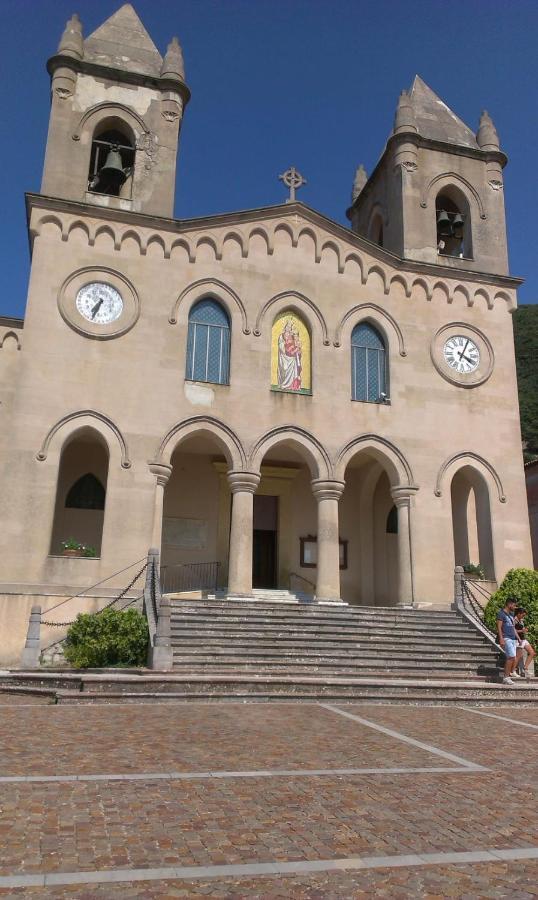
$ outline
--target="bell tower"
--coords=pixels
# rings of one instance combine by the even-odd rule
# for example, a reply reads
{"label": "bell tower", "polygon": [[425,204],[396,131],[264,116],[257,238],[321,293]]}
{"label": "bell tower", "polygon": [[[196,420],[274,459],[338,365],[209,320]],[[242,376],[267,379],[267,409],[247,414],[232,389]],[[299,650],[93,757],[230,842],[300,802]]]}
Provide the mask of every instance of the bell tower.
{"label": "bell tower", "polygon": [[171,42],[163,59],[132,6],[126,3],[85,40],[80,20],[75,14],[67,23],[56,54],[49,59],[47,67],[51,78],[51,110],[41,192],[49,196],[167,217],[173,214],[177,148],[183,113],[191,94],[186,84],[181,47],[175,37]]}
{"label": "bell tower", "polygon": [[508,265],[502,171],[508,159],[500,149],[497,132],[488,113],[483,111],[476,135],[434,92],[420,77],[416,75],[411,89],[400,94],[392,133],[373,173],[368,178],[362,166],[357,170],[352,193],[352,205],[347,212],[354,231],[404,258],[441,265],[498,274],[508,274]]}

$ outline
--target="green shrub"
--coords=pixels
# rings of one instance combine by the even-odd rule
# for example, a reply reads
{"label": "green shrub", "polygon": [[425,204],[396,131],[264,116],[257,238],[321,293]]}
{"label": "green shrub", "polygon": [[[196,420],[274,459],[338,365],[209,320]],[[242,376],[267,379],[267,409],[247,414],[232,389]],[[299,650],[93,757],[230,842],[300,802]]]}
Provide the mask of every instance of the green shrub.
{"label": "green shrub", "polygon": [[497,634],[496,617],[498,610],[502,608],[509,597],[513,597],[519,605],[527,610],[527,615],[525,619],[525,624],[529,630],[527,635],[530,642],[536,647],[538,640],[538,571],[530,569],[510,569],[499,588],[491,597],[484,611],[484,619],[487,626]]}
{"label": "green shrub", "polygon": [[95,668],[115,666],[142,666],[146,664],[148,641],[148,629],[145,616],[133,609],[122,611],[109,608],[98,614],[79,614],[69,629],[65,643],[65,659],[76,668]]}

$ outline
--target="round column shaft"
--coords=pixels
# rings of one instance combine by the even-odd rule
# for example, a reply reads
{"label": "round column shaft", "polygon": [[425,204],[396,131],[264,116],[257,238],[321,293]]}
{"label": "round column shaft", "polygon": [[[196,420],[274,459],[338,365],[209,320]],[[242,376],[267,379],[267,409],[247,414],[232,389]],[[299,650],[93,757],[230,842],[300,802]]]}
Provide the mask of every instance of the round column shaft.
{"label": "round column shaft", "polygon": [[229,554],[228,581],[228,593],[233,595],[248,596],[252,594],[253,519],[253,495],[256,491],[261,477],[258,473],[248,472],[230,471],[227,477],[233,497],[232,502]]}
{"label": "round column shaft", "polygon": [[328,480],[316,479],[311,482],[312,490],[317,501],[318,524],[317,531],[317,570],[316,599],[328,601],[340,601],[340,564],[338,503],[345,486],[343,482]]}

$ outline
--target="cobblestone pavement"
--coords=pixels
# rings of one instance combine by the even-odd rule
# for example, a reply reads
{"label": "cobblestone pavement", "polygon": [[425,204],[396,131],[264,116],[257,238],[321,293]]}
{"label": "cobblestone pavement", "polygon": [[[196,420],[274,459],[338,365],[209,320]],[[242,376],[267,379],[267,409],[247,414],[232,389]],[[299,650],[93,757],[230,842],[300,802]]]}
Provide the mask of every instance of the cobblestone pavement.
{"label": "cobblestone pavement", "polygon": [[[535,709],[378,706],[355,704],[183,704],[81,707],[32,705],[27,698],[5,705],[0,694],[0,850],[0,897],[68,898],[72,900],[169,897],[276,898],[420,897],[538,897],[538,715]],[[425,853],[476,852],[486,861],[451,863],[421,859]],[[28,876],[41,877],[47,873],[73,883],[33,886]],[[495,860],[495,852],[525,850],[535,858]],[[267,875],[243,867],[269,863],[289,869]],[[196,867],[198,875],[169,876],[178,867]],[[235,867],[209,877],[206,866]],[[353,774],[330,771],[349,768],[378,770]],[[341,871],[329,870],[335,860],[343,861]],[[97,883],[83,883],[97,871]]]}

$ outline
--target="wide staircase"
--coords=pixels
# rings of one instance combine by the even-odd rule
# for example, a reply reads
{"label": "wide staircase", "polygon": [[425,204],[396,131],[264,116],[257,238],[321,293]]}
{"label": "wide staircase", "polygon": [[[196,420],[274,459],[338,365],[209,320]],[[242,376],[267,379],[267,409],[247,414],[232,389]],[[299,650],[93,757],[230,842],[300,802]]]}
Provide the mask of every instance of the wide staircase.
{"label": "wide staircase", "polygon": [[[174,670],[166,673],[151,670],[71,672],[49,670],[10,676],[11,689],[45,691],[57,702],[155,702],[228,700],[233,701],[271,700],[284,701],[346,700],[374,703],[475,703],[486,705],[538,703],[538,680],[523,680],[510,687],[501,685],[498,653],[477,628],[455,611],[401,608],[355,607],[344,605],[317,605],[284,591],[272,592],[257,591],[255,600],[243,601],[210,594],[205,600],[172,596],[171,628]],[[6,682],[0,675],[0,691]]]}

